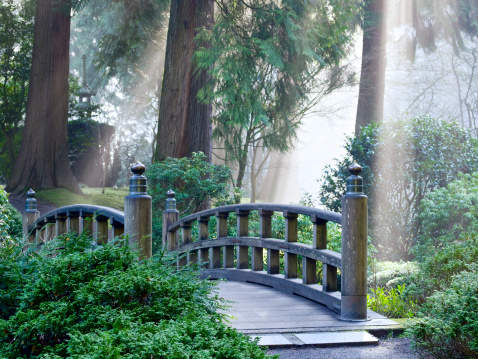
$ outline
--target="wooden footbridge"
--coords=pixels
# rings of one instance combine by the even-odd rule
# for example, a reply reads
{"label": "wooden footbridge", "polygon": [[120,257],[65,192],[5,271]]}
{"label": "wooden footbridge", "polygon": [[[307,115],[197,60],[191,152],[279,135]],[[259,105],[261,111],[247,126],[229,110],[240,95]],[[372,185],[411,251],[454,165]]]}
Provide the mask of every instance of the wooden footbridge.
{"label": "wooden footbridge", "polygon": [[[163,249],[181,253],[177,262],[178,268],[193,263],[200,263],[202,277],[213,279],[227,279],[229,283],[219,283],[219,295],[232,302],[228,313],[232,316],[230,324],[240,330],[251,333],[280,332],[292,332],[344,328],[354,328],[373,325],[390,325],[392,321],[367,310],[367,198],[362,191],[361,167],[355,164],[349,168],[351,175],[347,180],[347,192],[342,201],[342,214],[303,206],[271,204],[243,204],[224,206],[206,210],[181,218],[176,208],[175,194],[170,190],[163,215]],[[41,216],[37,210],[34,191],[28,191],[24,219],[24,235],[44,241],[65,233],[87,231],[94,234],[94,239],[99,245],[126,232],[131,243],[139,244],[142,256],[149,257],[152,251],[152,218],[151,197],[147,195],[144,165],[137,163],[132,169],[133,175],[130,180],[130,193],[125,199],[125,212],[105,207],[86,205],[73,205],[60,208]],[[342,254],[327,249],[327,228],[325,224],[329,221],[342,224]],[[313,241],[311,245],[298,242],[298,215],[309,217],[313,228]],[[285,238],[272,238],[272,215],[278,212],[284,216]],[[249,236],[249,218],[253,212],[257,212],[259,219],[259,237]],[[232,213],[237,217],[236,235],[229,237],[228,218]],[[216,218],[216,238],[209,238],[209,224],[212,217]],[[321,265],[322,278],[316,276]],[[197,235],[193,235],[193,229],[197,226]]]}

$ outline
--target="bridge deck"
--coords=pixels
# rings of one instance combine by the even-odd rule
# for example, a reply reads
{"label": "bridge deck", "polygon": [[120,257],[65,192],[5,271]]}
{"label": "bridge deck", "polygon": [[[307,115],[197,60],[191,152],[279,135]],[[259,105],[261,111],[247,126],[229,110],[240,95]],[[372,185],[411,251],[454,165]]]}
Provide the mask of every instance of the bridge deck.
{"label": "bridge deck", "polygon": [[362,322],[348,322],[339,320],[336,313],[319,304],[299,296],[289,294],[258,284],[228,281],[219,283],[218,287],[219,297],[232,302],[229,309],[222,311],[234,317],[230,321],[231,326],[245,333],[282,333],[314,331],[323,331],[346,330],[364,329],[368,327],[389,326],[397,325],[397,323],[371,311],[367,314],[371,320]]}

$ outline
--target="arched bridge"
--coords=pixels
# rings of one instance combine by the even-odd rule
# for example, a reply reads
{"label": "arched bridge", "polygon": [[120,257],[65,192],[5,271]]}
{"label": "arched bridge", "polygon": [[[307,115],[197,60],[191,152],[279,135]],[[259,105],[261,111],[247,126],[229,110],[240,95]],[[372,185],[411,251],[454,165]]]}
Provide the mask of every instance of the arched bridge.
{"label": "arched bridge", "polygon": [[[351,175],[347,181],[347,192],[342,201],[342,214],[304,206],[273,204],[239,204],[213,208],[180,218],[173,192],[169,191],[163,218],[163,246],[166,250],[179,252],[177,267],[199,262],[202,270],[201,275],[212,279],[223,278],[234,281],[257,283],[288,293],[292,293],[324,305],[344,320],[361,321],[367,320],[366,296],[367,214],[367,198],[362,192],[362,180],[359,174],[361,169],[357,164],[350,168]],[[144,166],[137,164],[132,169],[134,174],[130,181],[130,193],[125,199],[125,212],[105,207],[86,205],[74,205],[60,208],[41,216],[37,211],[33,191],[29,191],[24,218],[24,235],[44,241],[65,233],[87,231],[94,234],[95,241],[99,244],[124,233],[128,234],[129,241],[139,244],[143,257],[151,256],[152,213],[151,200],[146,191],[146,179],[143,175]],[[342,227],[342,253],[335,252],[327,248],[327,222],[341,223]],[[298,216],[311,221],[312,244],[299,243]],[[273,217],[276,213],[283,216],[284,238],[273,238]],[[258,230],[253,237],[249,228],[253,217],[258,223]],[[340,272],[341,283],[337,281]],[[209,225],[216,222],[215,228]]]}

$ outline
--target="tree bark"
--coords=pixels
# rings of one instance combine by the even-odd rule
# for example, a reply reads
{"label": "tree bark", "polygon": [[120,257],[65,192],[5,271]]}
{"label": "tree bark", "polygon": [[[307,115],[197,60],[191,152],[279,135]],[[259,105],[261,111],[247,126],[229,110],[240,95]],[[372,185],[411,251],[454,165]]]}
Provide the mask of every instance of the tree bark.
{"label": "tree bark", "polygon": [[355,130],[356,135],[360,132],[361,128],[366,126],[373,122],[381,122],[383,119],[383,112],[385,81],[386,55],[386,0],[365,0],[365,6],[362,60],[358,103]]}
{"label": "tree bark", "polygon": [[25,123],[20,151],[16,161],[6,190],[13,193],[21,193],[30,187],[37,189],[45,189],[65,187],[78,193],[82,193],[71,170],[68,158],[67,125],[68,121],[68,88],[70,21],[69,8],[66,15],[64,10],[55,9],[57,0],[38,0],[36,6],[33,51]]}
{"label": "tree bark", "polygon": [[194,38],[197,33],[197,29],[203,27],[212,28],[213,24],[214,4],[213,0],[173,0],[171,4],[170,17],[166,49],[164,74],[161,94],[157,133],[157,141],[153,161],[161,161],[168,157],[179,158],[189,156],[194,152],[201,151],[205,153],[210,163],[212,159],[212,145],[211,141],[212,129],[211,121],[212,111],[212,104],[200,104],[197,97],[199,89],[204,86],[209,75],[204,71],[197,73],[193,62],[193,54],[196,47],[202,45],[195,43]]}

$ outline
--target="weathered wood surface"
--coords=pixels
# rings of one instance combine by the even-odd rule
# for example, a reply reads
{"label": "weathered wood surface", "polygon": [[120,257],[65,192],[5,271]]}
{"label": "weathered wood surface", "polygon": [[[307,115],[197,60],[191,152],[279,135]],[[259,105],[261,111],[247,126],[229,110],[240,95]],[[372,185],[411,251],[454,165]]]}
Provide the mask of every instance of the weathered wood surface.
{"label": "weathered wood surface", "polygon": [[221,312],[233,316],[228,320],[231,326],[243,332],[252,333],[291,332],[310,331],[333,330],[344,328],[348,330],[359,329],[370,326],[384,326],[397,325],[397,323],[369,310],[368,315],[372,320],[359,322],[350,322],[339,320],[338,315],[319,304],[296,295],[289,294],[261,285],[249,283],[229,281],[218,283],[218,289],[219,297],[231,301],[230,308]]}

